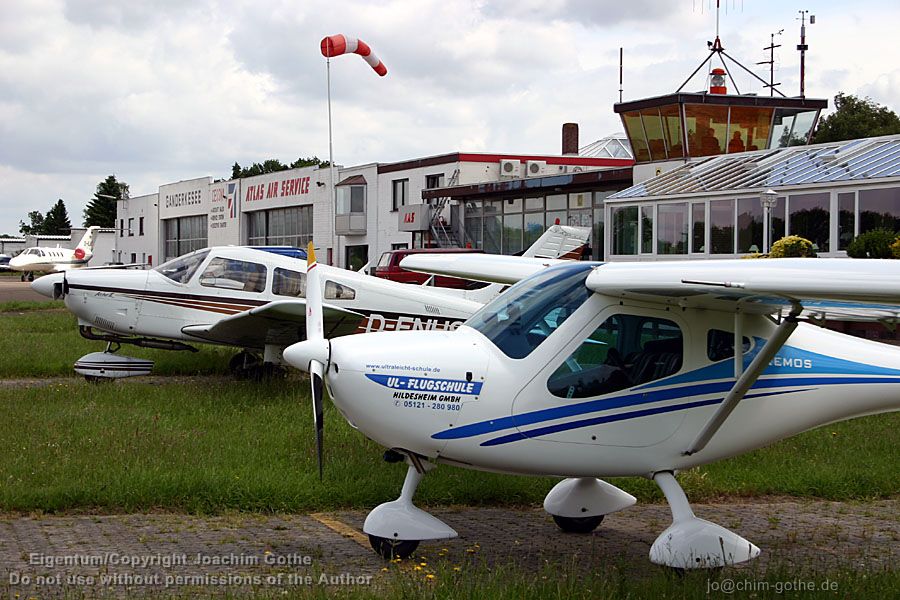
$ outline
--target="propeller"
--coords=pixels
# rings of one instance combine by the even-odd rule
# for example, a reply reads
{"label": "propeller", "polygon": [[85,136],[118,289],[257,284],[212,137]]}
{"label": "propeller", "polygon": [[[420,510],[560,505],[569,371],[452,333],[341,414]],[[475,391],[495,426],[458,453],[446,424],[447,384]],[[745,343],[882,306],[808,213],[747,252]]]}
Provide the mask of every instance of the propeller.
{"label": "propeller", "polygon": [[[308,341],[320,345],[325,342],[323,330],[322,289],[313,243],[309,242],[307,252],[307,266],[306,305],[307,309],[306,322],[306,336]],[[310,358],[308,367],[310,377],[314,418],[316,433],[316,447],[320,480],[323,477],[323,375],[326,364],[316,358]]]}

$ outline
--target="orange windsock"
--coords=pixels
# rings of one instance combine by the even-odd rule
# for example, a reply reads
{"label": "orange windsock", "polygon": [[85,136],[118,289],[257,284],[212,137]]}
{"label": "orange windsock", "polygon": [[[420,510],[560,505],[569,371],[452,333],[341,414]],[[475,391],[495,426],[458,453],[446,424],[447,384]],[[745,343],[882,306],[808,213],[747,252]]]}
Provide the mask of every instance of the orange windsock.
{"label": "orange windsock", "polygon": [[323,38],[320,45],[322,55],[329,58],[349,53],[354,53],[360,55],[375,71],[378,75],[383,76],[387,75],[387,70],[385,66],[372,51],[366,43],[361,40],[340,34],[337,34]]}

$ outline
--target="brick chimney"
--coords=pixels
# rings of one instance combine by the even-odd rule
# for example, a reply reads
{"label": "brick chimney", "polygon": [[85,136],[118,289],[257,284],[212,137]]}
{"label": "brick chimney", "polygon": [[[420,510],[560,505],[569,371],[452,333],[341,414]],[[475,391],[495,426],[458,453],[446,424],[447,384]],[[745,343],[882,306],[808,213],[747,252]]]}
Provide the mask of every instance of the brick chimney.
{"label": "brick chimney", "polygon": [[578,123],[564,123],[562,127],[562,155],[577,155],[579,148],[579,140]]}

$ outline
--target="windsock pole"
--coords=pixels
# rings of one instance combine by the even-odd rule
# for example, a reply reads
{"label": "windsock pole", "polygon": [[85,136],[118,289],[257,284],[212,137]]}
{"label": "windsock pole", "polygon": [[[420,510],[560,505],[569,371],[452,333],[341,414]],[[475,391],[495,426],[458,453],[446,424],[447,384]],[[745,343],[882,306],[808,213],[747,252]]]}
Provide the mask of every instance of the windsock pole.
{"label": "windsock pole", "polygon": [[[329,149],[329,175],[331,191],[330,205],[331,209],[331,222],[332,238],[331,243],[332,249],[332,258],[337,253],[336,234],[336,226],[335,222],[336,216],[336,188],[333,151],[332,117],[330,75],[330,57],[326,57],[327,100],[328,112],[328,127]],[[326,252],[326,262],[328,262],[328,256]]]}

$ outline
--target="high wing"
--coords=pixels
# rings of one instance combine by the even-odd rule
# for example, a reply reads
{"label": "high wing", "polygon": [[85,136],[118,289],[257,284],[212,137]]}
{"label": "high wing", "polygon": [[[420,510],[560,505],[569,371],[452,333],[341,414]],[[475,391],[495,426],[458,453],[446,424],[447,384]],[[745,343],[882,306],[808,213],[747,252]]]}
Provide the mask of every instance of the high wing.
{"label": "high wing", "polygon": [[[190,325],[181,329],[184,333],[209,342],[239,346],[249,348],[261,348],[268,344],[284,346],[292,344],[304,339],[306,303],[302,297],[294,299],[274,301],[224,318],[213,324],[207,325]],[[326,336],[346,334],[355,330],[359,321],[365,315],[332,305],[323,304]]]}
{"label": "high wing", "polygon": [[509,256],[486,254],[413,254],[403,259],[399,267],[412,271],[448,276],[491,283],[513,284],[544,268],[557,264],[565,260],[576,260],[581,258],[582,251],[591,235],[591,228],[553,225],[530,247],[520,256]]}
{"label": "high wing", "polygon": [[688,308],[703,308],[733,312],[738,311],[761,314],[776,314],[784,310],[801,309],[806,318],[860,321],[880,321],[890,324],[900,321],[900,261],[848,259],[774,259],[705,261],[623,262],[601,264],[586,279],[587,288],[604,295]]}
{"label": "high wing", "polygon": [[547,267],[567,262],[559,259],[529,258],[510,256],[483,254],[447,254],[417,255],[413,254],[403,259],[400,264],[401,268],[413,271],[493,283],[513,284]]}

